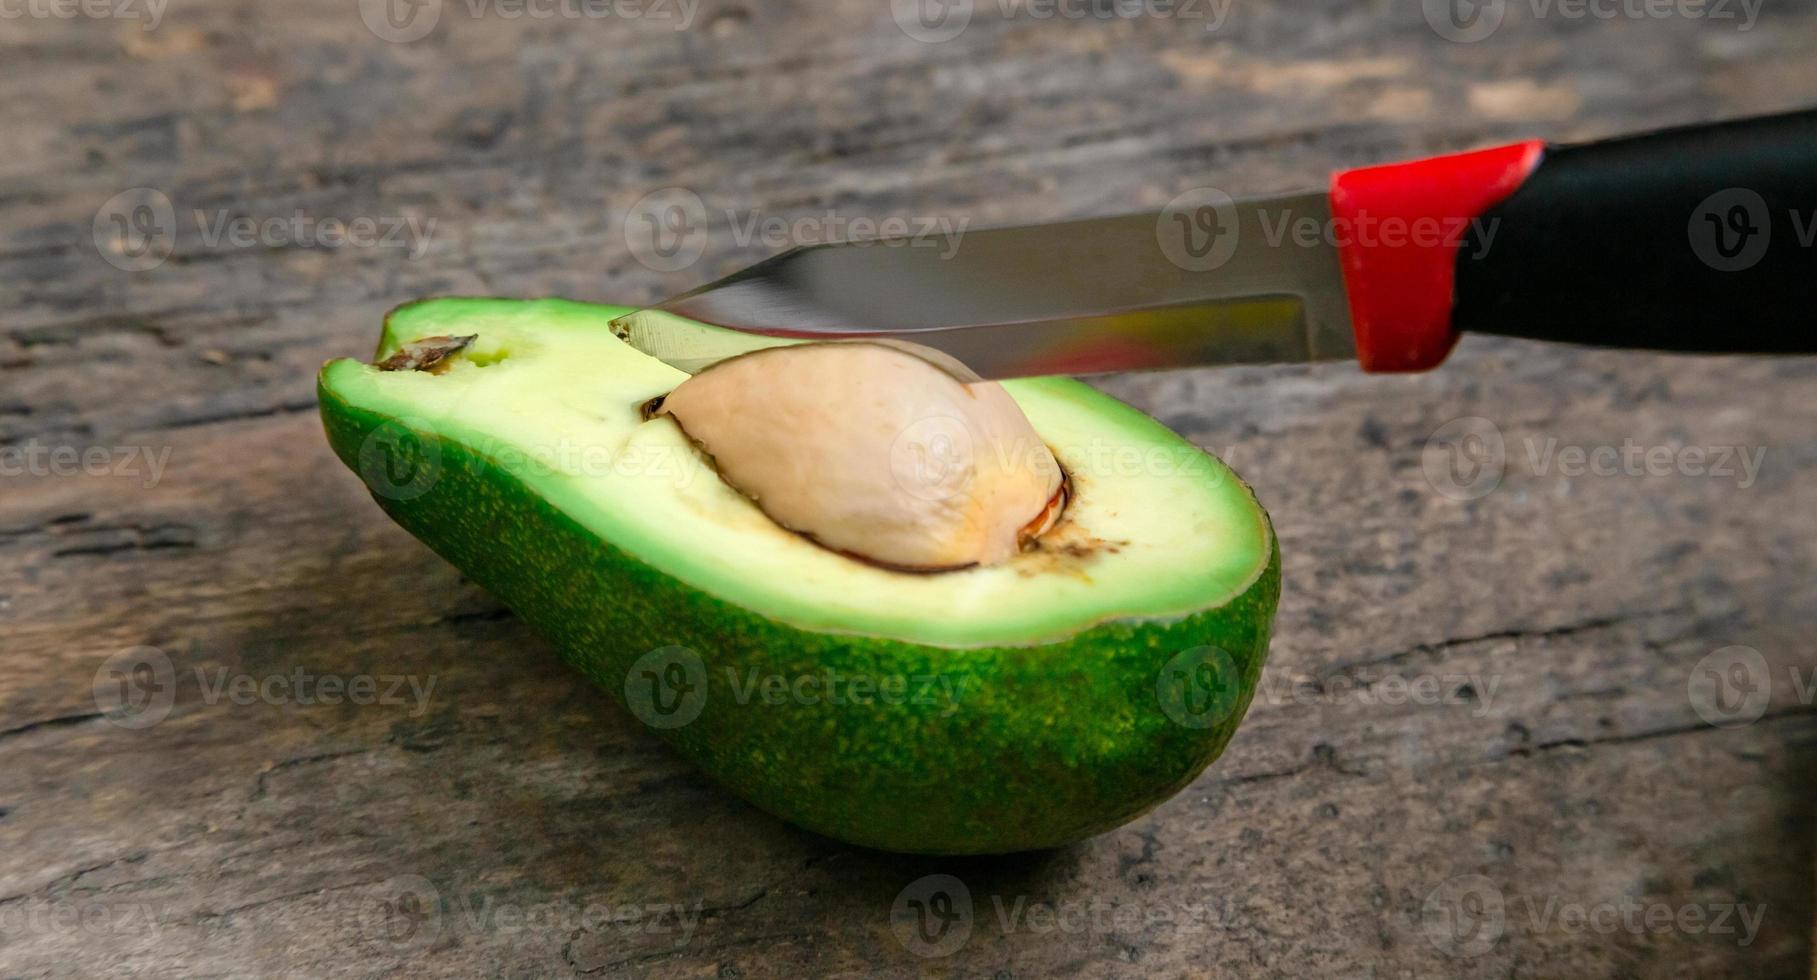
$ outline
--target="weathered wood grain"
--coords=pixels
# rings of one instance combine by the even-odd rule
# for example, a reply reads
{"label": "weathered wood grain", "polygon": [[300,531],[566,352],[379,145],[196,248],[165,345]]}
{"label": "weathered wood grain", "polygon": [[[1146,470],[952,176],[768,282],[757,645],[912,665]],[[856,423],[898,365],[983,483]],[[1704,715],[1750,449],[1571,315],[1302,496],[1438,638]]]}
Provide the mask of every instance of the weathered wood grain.
{"label": "weathered wood grain", "polygon": [[[0,20],[0,448],[145,448],[167,468],[119,475],[0,474],[0,976],[333,976],[1801,976],[1809,956],[1817,673],[1817,363],[1620,355],[1471,340],[1441,373],[1370,379],[1336,368],[1192,372],[1103,382],[1232,462],[1270,507],[1282,535],[1287,587],[1264,692],[1226,756],[1184,794],[1126,829],[1058,853],[981,861],[911,859],[858,851],[789,828],[717,790],[557,661],[548,646],[383,517],[323,446],[313,413],[312,372],[323,359],[366,351],[385,308],[416,295],[455,292],[651,300],[771,251],[737,232],[746,220],[900,215],[986,224],[1155,207],[1194,185],[1246,192],[1304,184],[1339,166],[1520,136],[1572,137],[1817,102],[1817,7],[1774,3],[1751,30],[1684,18],[1575,21],[1516,3],[1496,36],[1474,45],[1440,41],[1412,2],[1237,4],[1219,28],[1152,17],[1105,23],[1003,17],[991,2],[958,40],[926,46],[901,34],[884,2],[705,2],[685,32],[647,20],[506,20],[449,0],[433,34],[409,45],[378,41],[349,2],[174,2],[152,32],[131,21]],[[1756,477],[1566,476],[1531,456],[1556,446],[1737,446],[1765,452]],[[291,216],[435,221],[421,249],[209,244],[209,220]],[[647,269],[626,244],[625,210],[664,186],[693,189],[712,216],[701,263],[672,273]],[[1492,419],[1509,447],[1500,489],[1461,503],[1436,492],[1421,468],[1429,434],[1466,415]],[[97,208],[134,186],[164,192],[179,219],[171,258],[135,274],[103,261],[92,238]],[[100,715],[93,684],[110,657],[136,645],[161,649],[176,669],[175,709],[156,727],[131,731]],[[1759,650],[1773,682],[1764,718],[1733,729],[1706,724],[1687,693],[1698,663],[1731,644]],[[950,957],[919,957],[890,926],[902,889],[930,874],[955,874],[972,894],[971,938]],[[206,690],[223,676],[408,677],[426,692],[379,705],[235,703]],[[1765,905],[1756,934],[1572,926],[1562,908],[1627,903],[1672,909]],[[1429,912],[1486,883],[1502,901],[1502,935],[1480,950],[1435,931]],[[417,896],[435,913],[408,942],[388,943],[383,903]],[[1403,681],[1444,691],[1443,704],[1391,703]]]}

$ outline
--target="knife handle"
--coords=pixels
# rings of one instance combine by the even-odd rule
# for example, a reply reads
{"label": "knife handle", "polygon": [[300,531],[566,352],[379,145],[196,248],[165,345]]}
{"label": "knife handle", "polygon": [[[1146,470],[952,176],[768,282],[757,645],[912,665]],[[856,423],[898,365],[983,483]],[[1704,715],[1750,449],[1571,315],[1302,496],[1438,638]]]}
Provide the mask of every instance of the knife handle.
{"label": "knife handle", "polygon": [[1339,173],[1331,184],[1332,212],[1340,229],[1339,250],[1361,362],[1371,371],[1412,371],[1434,367],[1448,354],[1461,330],[1590,345],[1710,353],[1817,353],[1817,110],[1571,145],[1534,142]]}

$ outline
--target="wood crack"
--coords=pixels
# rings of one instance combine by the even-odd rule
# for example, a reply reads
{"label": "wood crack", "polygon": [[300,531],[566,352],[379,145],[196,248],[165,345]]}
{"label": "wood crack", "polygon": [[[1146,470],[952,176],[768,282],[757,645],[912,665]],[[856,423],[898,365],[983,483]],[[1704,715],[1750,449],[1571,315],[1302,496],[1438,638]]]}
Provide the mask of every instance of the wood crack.
{"label": "wood crack", "polygon": [[1689,612],[1688,606],[1677,606],[1596,617],[1554,627],[1538,628],[1511,628],[1423,643],[1392,653],[1332,665],[1325,673],[1329,675],[1347,674],[1364,668],[1401,664],[1417,656],[1440,654],[1461,647],[1494,641],[1553,640]]}
{"label": "wood crack", "polygon": [[84,537],[76,542],[51,550],[52,558],[91,556],[104,556],[135,551],[152,551],[174,549],[193,549],[198,547],[199,529],[192,525],[172,522],[150,525],[129,524],[87,527],[78,532]]}
{"label": "wood crack", "polygon": [[205,413],[152,422],[135,427],[135,431],[170,431],[204,427],[226,423],[251,420],[316,411],[318,404],[313,393],[307,398],[283,400],[275,404],[254,408]]}
{"label": "wood crack", "polygon": [[87,712],[76,714],[48,718],[5,729],[0,729],[0,741],[42,730],[74,726],[105,717],[103,712]]}
{"label": "wood crack", "polygon": [[[1599,745],[1631,744],[1709,732],[1731,731],[1700,721],[1644,731],[1603,736],[1558,738],[1540,742],[1512,747],[1504,754],[1503,758],[1525,758],[1560,749],[1587,749]],[[1805,706],[1769,712],[1753,723],[1762,724],[1800,717],[1817,717],[1817,706]]]}
{"label": "wood crack", "polygon": [[1283,770],[1265,771],[1240,775],[1218,781],[1222,785],[1228,787],[1266,782],[1293,777],[1312,771],[1326,770],[1347,776],[1366,776],[1370,773],[1367,768],[1343,762],[1338,757],[1334,747],[1324,742],[1313,745],[1310,759],[1300,765]]}
{"label": "wood crack", "polygon": [[198,914],[193,921],[202,922],[230,918],[234,915],[261,908],[335,892],[376,886],[386,883],[389,879],[359,881],[345,884],[327,886],[279,895],[227,908],[222,910]]}
{"label": "wood crack", "polygon": [[52,895],[60,889],[73,884],[86,875],[104,870],[123,863],[136,863],[144,860],[152,853],[148,851],[141,851],[120,857],[81,867],[58,877],[33,891],[0,898],[0,906],[20,902],[39,895]]}

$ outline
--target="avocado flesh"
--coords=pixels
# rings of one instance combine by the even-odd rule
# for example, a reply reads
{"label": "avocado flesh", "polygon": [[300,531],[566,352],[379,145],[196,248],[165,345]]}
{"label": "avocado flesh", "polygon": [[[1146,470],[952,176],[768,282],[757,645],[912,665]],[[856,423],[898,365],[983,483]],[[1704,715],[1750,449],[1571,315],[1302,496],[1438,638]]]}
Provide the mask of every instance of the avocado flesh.
{"label": "avocado flesh", "polygon": [[[332,444],[395,519],[557,641],[567,658],[622,699],[634,664],[651,651],[683,647],[700,662],[707,690],[697,718],[662,733],[702,768],[759,806],[810,829],[857,844],[922,853],[994,853],[1060,845],[1127,822],[1187,784],[1220,752],[1245,711],[1259,677],[1279,588],[1278,549],[1266,515],[1233,473],[1147,417],[1076,382],[1043,378],[1004,384],[1067,471],[1074,491],[1062,520],[1031,550],[999,565],[921,576],[858,563],[779,527],[717,475],[671,419],[646,418],[642,406],[674,389],[687,376],[622,344],[606,326],[625,309],[556,301],[450,299],[411,304],[388,317],[380,358],[421,337],[476,337],[432,374],[337,360],[319,378],[324,421]],[[1227,705],[1212,724],[1181,724],[1156,688],[1183,652],[1212,646],[1221,653],[1200,681]]]}

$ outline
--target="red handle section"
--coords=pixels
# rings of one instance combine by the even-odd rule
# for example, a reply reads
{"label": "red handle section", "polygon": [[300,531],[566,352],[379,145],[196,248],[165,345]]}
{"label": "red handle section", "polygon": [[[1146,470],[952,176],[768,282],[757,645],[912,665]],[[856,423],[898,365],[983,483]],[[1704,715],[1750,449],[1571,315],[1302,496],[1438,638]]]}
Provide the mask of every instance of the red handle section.
{"label": "red handle section", "polygon": [[1454,346],[1457,336],[1451,324],[1457,252],[1472,220],[1508,197],[1536,168],[1545,149],[1543,141],[1529,141],[1495,148],[1341,172],[1332,177],[1330,200],[1342,269],[1362,367],[1371,372],[1419,371],[1438,366]]}

